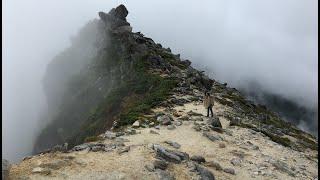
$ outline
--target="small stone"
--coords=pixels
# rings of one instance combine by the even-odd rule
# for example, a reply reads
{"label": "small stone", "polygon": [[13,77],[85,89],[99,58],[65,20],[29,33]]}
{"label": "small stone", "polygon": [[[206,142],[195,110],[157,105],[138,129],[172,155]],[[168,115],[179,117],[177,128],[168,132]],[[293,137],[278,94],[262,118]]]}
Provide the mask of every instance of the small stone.
{"label": "small stone", "polygon": [[218,135],[214,135],[206,132],[202,134],[204,135],[203,136],[207,137],[209,140],[214,141],[221,141],[224,139],[220,136]]}
{"label": "small stone", "polygon": [[140,122],[138,120],[136,121],[132,124],[132,127],[136,128],[140,127]]}
{"label": "small stone", "polygon": [[160,160],[155,160],[153,163],[154,168],[157,169],[165,170],[167,168],[168,164],[167,162]]}
{"label": "small stone", "polygon": [[149,123],[149,127],[150,125],[151,127],[155,125],[155,124],[156,123],[153,122]]}
{"label": "small stone", "polygon": [[153,172],[155,169],[154,165],[152,164],[148,164],[144,166],[149,172]]}
{"label": "small stone", "polygon": [[230,174],[235,175],[235,170],[231,168],[225,168],[223,171]]}
{"label": "small stone", "polygon": [[182,146],[181,145],[175,142],[171,141],[165,141],[166,144],[168,144],[173,147],[177,149],[178,149]]}
{"label": "small stone", "polygon": [[110,131],[106,131],[104,135],[105,138],[110,139],[114,139],[116,136],[116,134]]}
{"label": "small stone", "polygon": [[117,154],[122,154],[129,151],[130,150],[130,146],[125,146],[127,147],[119,148],[117,152],[119,153]]}
{"label": "small stone", "polygon": [[158,132],[151,129],[149,132],[152,134],[158,134],[159,136],[159,133]]}
{"label": "small stone", "polygon": [[196,166],[194,162],[189,162],[188,161],[187,166],[189,170],[189,171],[194,172],[196,172],[197,171]]}
{"label": "small stone", "polygon": [[33,169],[32,172],[33,173],[42,174],[43,175],[47,175],[51,174],[51,171],[50,170],[46,168],[37,167]]}
{"label": "small stone", "polygon": [[234,158],[230,161],[232,165],[236,166],[240,166],[241,164],[241,159],[239,158]]}
{"label": "small stone", "polygon": [[222,130],[224,131],[224,133],[230,136],[233,136],[233,134],[231,130],[226,129]]}
{"label": "small stone", "polygon": [[183,125],[182,124],[182,121],[174,121],[174,125],[179,126]]}
{"label": "small stone", "polygon": [[219,143],[219,148],[225,148],[227,146],[223,143]]}
{"label": "small stone", "polygon": [[171,117],[170,117],[167,115],[163,115],[158,117],[157,116],[157,120],[163,125],[170,125],[171,123]]}
{"label": "small stone", "polygon": [[154,128],[159,130],[160,128],[160,126],[158,125],[154,127]]}
{"label": "small stone", "polygon": [[92,148],[91,146],[91,151],[94,152],[100,151],[104,149],[104,147],[100,146],[93,146]]}
{"label": "small stone", "polygon": [[200,165],[196,164],[194,165],[196,165],[196,169],[199,173],[200,175],[200,179],[203,180],[215,180],[215,178],[212,172],[205,168]]}
{"label": "small stone", "polygon": [[172,176],[169,172],[159,169],[157,169],[157,173],[159,180],[174,180],[175,179],[174,176]]}
{"label": "small stone", "polygon": [[212,161],[208,163],[208,166],[212,167],[219,171],[221,171],[223,169],[221,165],[219,163]]}
{"label": "small stone", "polygon": [[198,163],[202,163],[206,162],[205,158],[201,156],[195,155],[193,156],[191,156],[190,160],[194,161]]}
{"label": "small stone", "polygon": [[193,129],[197,131],[200,131],[201,129],[202,128],[198,125],[194,125],[196,126],[193,126]]}
{"label": "small stone", "polygon": [[177,128],[173,125],[168,125],[167,128],[168,130],[172,130]]}

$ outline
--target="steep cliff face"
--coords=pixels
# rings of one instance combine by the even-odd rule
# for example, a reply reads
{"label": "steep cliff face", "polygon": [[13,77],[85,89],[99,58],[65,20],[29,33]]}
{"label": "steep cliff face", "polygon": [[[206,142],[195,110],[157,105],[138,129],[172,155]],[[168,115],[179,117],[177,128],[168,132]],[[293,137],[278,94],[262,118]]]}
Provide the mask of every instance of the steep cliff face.
{"label": "steep cliff face", "polygon": [[[100,19],[88,23],[74,40],[73,45],[56,57],[48,67],[47,73],[44,79],[44,83],[50,109],[48,117],[51,123],[42,131],[36,142],[34,151],[38,152],[66,142],[68,143],[70,148],[87,140],[94,138],[108,129],[118,129],[126,125],[131,124],[137,120],[144,121],[156,121],[152,118],[144,116],[153,108],[159,105],[170,106],[171,101],[166,100],[170,94],[176,92],[188,94],[193,94],[192,90],[197,89],[202,92],[209,90],[213,91],[217,101],[223,105],[233,108],[235,112],[224,115],[230,120],[243,119],[238,125],[244,127],[254,129],[265,134],[275,141],[296,149],[302,149],[306,147],[316,149],[317,145],[314,140],[309,140],[312,136],[303,132],[291,124],[282,120],[279,116],[270,111],[263,106],[257,105],[249,101],[238,91],[209,78],[202,72],[196,70],[190,66],[191,61],[180,59],[180,55],[172,54],[170,49],[164,48],[139,32],[135,34],[126,19],[128,12],[124,6],[120,6],[107,13],[99,12]],[[295,137],[298,141],[293,141],[282,135],[290,135]]]}
{"label": "steep cliff face", "polygon": [[[47,72],[43,81],[46,94],[48,98],[50,124],[45,128],[39,136],[36,142],[34,151],[37,152],[44,150],[58,144],[68,142],[71,147],[82,142],[87,137],[94,136],[112,127],[114,120],[119,119],[119,125],[124,125],[130,123],[139,118],[139,113],[149,109],[163,99],[173,86],[174,82],[173,78],[164,77],[148,72],[149,67],[158,68],[171,72],[175,71],[171,67],[171,63],[179,64],[173,55],[167,50],[156,44],[150,39],[145,37],[140,33],[132,33],[131,28],[125,18],[126,14],[124,5],[107,13],[99,12],[101,19],[92,21],[85,26],[74,40],[72,46],[54,58],[47,68]],[[186,65],[181,63],[178,68],[186,68]],[[167,59],[172,62],[166,61],[161,58],[161,54]],[[137,105],[138,100],[142,104]]]}

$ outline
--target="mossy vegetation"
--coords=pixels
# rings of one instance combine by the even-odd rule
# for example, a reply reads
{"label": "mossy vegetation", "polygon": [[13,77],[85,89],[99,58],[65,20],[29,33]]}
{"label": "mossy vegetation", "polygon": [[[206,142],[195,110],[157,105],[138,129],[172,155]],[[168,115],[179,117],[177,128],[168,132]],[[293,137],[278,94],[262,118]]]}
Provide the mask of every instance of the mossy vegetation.
{"label": "mossy vegetation", "polygon": [[144,114],[150,111],[150,109],[161,103],[162,101],[166,99],[172,89],[176,86],[177,82],[174,78],[166,78],[153,74],[148,71],[149,67],[148,59],[149,55],[145,55],[134,62],[133,67],[130,72],[130,76],[125,79],[118,87],[114,88],[100,105],[96,108],[91,110],[89,118],[85,122],[77,133],[74,134],[68,141],[71,146],[82,143],[87,137],[97,136],[99,134],[103,133],[106,129],[111,127],[114,120],[117,120],[116,128],[132,124],[137,120],[145,119]]}

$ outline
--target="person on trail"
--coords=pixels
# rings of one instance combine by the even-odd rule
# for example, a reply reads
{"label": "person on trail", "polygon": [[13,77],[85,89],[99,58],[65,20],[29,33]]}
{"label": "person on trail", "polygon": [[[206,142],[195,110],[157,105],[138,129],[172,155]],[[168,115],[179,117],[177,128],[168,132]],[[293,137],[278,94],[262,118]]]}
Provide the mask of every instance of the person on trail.
{"label": "person on trail", "polygon": [[207,117],[209,117],[209,109],[211,112],[211,117],[213,117],[213,112],[212,108],[214,104],[214,97],[209,94],[211,93],[207,92],[205,93],[204,102],[204,106],[207,110]]}

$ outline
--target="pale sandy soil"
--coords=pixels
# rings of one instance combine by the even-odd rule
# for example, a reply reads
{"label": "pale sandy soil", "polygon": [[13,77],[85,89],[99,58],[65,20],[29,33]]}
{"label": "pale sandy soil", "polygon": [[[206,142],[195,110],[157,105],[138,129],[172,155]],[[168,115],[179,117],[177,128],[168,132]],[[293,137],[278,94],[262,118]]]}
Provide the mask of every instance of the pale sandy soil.
{"label": "pale sandy soil", "polygon": [[[116,151],[108,152],[90,152],[84,151],[68,153],[54,153],[35,156],[31,159],[26,160],[17,165],[14,165],[10,173],[12,179],[20,179],[17,177],[26,177],[23,179],[111,179],[109,180],[118,179],[158,179],[156,173],[147,171],[143,166],[152,163],[155,155],[149,144],[159,144],[171,149],[173,148],[163,142],[169,140],[179,143],[182,147],[178,151],[187,152],[190,156],[199,155],[204,156],[207,162],[212,161],[218,162],[224,168],[229,167],[235,169],[236,175],[228,174],[222,171],[218,171],[210,167],[205,166],[215,175],[216,179],[240,179],[277,179],[281,180],[288,179],[316,179],[318,170],[317,160],[310,160],[305,157],[304,154],[316,156],[318,152],[314,151],[307,151],[303,153],[291,150],[275,143],[269,140],[269,138],[260,133],[252,134],[250,130],[238,127],[231,128],[228,121],[225,118],[219,117],[223,128],[231,131],[233,136],[213,131],[209,133],[221,135],[225,141],[217,141],[213,142],[204,137],[201,132],[193,129],[194,121],[183,121],[182,125],[173,130],[168,130],[165,126],[161,126],[159,130],[153,128],[139,128],[137,131],[141,133],[122,137],[130,141],[124,143],[126,146],[130,146],[129,152],[119,155]],[[68,160],[68,164],[57,170],[51,170],[51,175],[41,175],[30,172],[36,167],[43,163],[49,162],[58,159],[66,159],[65,156],[71,156],[75,159]],[[300,171],[295,178],[290,176],[286,173],[278,170],[267,162],[268,156],[276,160],[280,160],[297,169],[303,164],[306,170]],[[177,164],[170,163],[167,171],[173,173],[176,179],[197,179],[197,176],[189,171],[185,163]],[[206,115],[205,108],[199,103],[189,103],[182,106],[178,106],[174,108],[182,116],[191,111]],[[245,155],[240,166],[234,166],[229,162],[235,156],[232,151],[242,151]],[[227,108],[217,103],[214,107],[214,113],[218,114]],[[258,165],[266,165],[261,171],[267,175],[254,175]],[[254,151],[246,142],[249,141],[260,148]],[[225,143],[225,148],[219,148],[219,143]],[[163,112],[165,109],[154,109],[155,112]],[[151,134],[150,129],[158,132],[159,134]],[[112,140],[105,140],[106,143]],[[178,118],[174,117],[175,121]]]}

